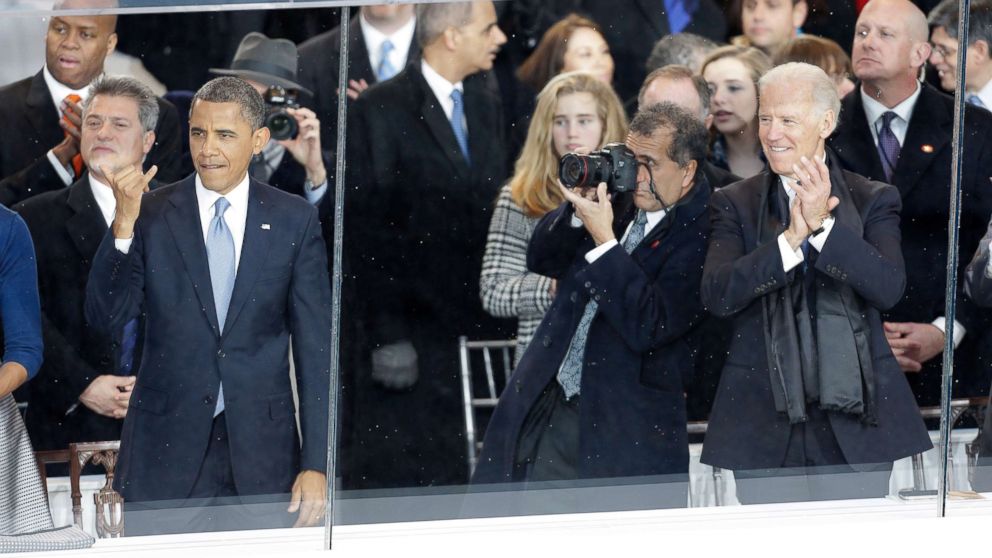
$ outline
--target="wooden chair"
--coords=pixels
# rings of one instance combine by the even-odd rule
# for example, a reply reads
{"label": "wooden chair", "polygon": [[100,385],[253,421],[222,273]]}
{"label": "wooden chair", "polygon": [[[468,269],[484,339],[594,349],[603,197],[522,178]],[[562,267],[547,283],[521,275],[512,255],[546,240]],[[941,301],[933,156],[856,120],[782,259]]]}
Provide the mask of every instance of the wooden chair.
{"label": "wooden chair", "polygon": [[106,483],[94,496],[97,537],[102,538],[119,538],[124,529],[123,498],[112,488],[120,445],[119,441],[99,442],[75,443],[69,447],[70,481],[74,523],[82,529],[82,497],[80,483],[81,472],[88,463],[102,466],[105,471]]}

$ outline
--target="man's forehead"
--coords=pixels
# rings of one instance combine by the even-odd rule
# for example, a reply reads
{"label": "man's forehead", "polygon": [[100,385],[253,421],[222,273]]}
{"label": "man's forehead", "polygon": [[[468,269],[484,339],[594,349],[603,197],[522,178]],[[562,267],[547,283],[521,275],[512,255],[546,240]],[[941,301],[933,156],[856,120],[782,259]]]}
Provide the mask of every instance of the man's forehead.
{"label": "man's forehead", "polygon": [[205,124],[209,123],[215,126],[222,125],[230,126],[235,124],[248,126],[248,121],[242,116],[240,104],[233,102],[214,102],[197,99],[192,106],[190,117],[191,123],[195,120]]}
{"label": "man's forehead", "polygon": [[86,15],[78,16],[53,16],[50,21],[50,26],[60,24],[87,30],[104,30],[112,32],[115,24],[115,16]]}
{"label": "man's forehead", "polygon": [[92,97],[86,107],[84,114],[86,116],[94,115],[109,116],[117,118],[124,117],[137,117],[139,110],[138,104],[136,100],[127,96],[105,95],[100,94]]}
{"label": "man's forehead", "polygon": [[659,155],[664,155],[671,137],[671,130],[665,126],[659,126],[649,135],[645,135],[632,131],[628,135],[626,144],[637,156],[650,156],[657,159]]}

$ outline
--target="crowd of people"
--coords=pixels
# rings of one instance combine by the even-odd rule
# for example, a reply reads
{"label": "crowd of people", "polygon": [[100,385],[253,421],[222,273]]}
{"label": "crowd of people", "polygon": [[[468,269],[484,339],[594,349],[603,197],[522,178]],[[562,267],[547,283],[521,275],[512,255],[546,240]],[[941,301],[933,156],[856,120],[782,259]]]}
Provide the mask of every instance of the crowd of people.
{"label": "crowd of people", "polygon": [[[124,496],[127,534],[317,524],[325,512],[331,339],[341,343],[337,467],[343,489],[364,489],[648,476],[684,482],[689,468],[687,422],[708,421],[701,462],[734,471],[740,502],[883,496],[893,461],[932,447],[919,408],[938,404],[945,339],[955,347],[955,395],[985,396],[992,379],[992,184],[992,2],[972,1],[968,44],[958,43],[958,1],[870,0],[839,8],[821,0],[684,1],[519,0],[361,6],[352,20],[296,43],[248,28],[225,67],[203,67],[216,77],[195,89],[157,95],[138,77],[111,75],[103,63],[118,43],[115,15],[61,15],[59,9],[116,8],[109,0],[63,0],[48,19],[43,66],[36,74],[0,88],[0,203],[0,278],[4,355],[0,375],[0,445],[19,449],[4,458],[25,475],[27,442],[12,400],[21,403],[33,450],[63,449],[75,441],[121,440],[114,488]],[[458,340],[514,340],[514,371],[487,426],[475,475],[467,476]],[[967,48],[959,242],[961,278],[953,320],[945,316],[957,50]],[[343,267],[332,270],[335,202],[344,205]],[[331,330],[331,272],[341,272],[341,329]],[[335,176],[335,137],[346,128],[345,175]],[[565,176],[559,162],[569,153],[585,176]],[[340,90],[347,98],[347,122],[337,121]],[[14,479],[0,475],[0,494],[13,494]],[[342,29],[349,31],[347,60],[339,52]],[[859,472],[858,481],[818,472]],[[229,505],[252,500],[264,513]]]}

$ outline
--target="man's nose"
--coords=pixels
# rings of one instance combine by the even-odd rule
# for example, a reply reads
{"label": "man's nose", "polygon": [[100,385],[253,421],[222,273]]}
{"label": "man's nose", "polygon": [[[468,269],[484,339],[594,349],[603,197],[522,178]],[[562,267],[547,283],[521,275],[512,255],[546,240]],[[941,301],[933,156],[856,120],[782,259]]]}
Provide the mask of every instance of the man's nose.
{"label": "man's nose", "polygon": [[495,25],[494,29],[495,33],[495,41],[497,46],[504,45],[507,41],[507,37],[499,27]]}

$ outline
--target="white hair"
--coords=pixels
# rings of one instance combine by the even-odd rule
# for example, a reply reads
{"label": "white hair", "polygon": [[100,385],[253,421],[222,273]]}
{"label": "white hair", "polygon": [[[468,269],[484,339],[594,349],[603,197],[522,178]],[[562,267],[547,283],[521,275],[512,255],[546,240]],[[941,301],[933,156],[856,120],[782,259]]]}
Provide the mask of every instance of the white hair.
{"label": "white hair", "polygon": [[833,111],[835,128],[839,118],[841,107],[841,102],[836,89],[836,85],[823,69],[817,66],[801,62],[790,62],[775,67],[764,74],[758,81],[759,101],[762,91],[771,84],[786,84],[794,91],[798,92],[803,84],[808,86],[813,104],[821,110],[820,115],[828,111]]}

